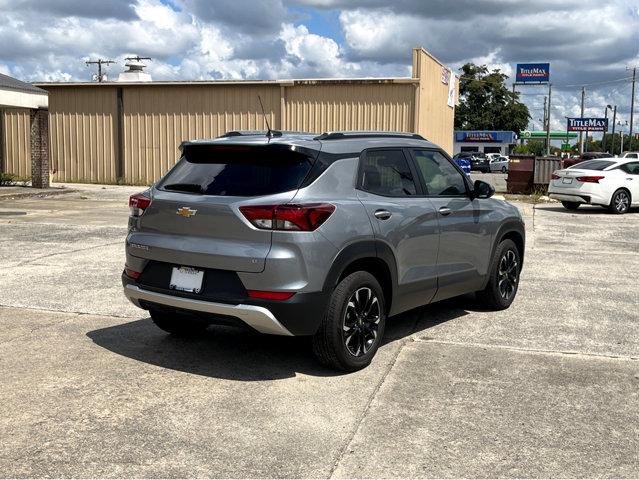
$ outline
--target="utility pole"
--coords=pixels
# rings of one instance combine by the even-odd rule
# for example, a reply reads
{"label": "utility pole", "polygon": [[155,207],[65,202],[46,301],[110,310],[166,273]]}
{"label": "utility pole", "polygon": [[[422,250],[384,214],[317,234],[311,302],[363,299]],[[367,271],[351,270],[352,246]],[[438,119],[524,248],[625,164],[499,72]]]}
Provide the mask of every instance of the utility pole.
{"label": "utility pole", "polygon": [[[584,150],[584,142],[583,133],[581,130],[579,133],[579,151],[580,155],[582,155]],[[582,119],[584,114],[585,92],[585,87],[582,87],[581,96],[581,117]]]}
{"label": "utility pole", "polygon": [[98,67],[98,73],[96,79],[97,82],[101,82],[104,80],[104,76],[102,72],[102,65],[107,65],[116,63],[115,61],[109,60],[97,59],[99,60],[93,60],[87,61],[85,62],[87,66],[91,65],[92,64],[96,64]]}
{"label": "utility pole", "polygon": [[611,153],[614,157],[615,151],[614,153],[615,147],[615,129],[616,121],[617,107],[615,104],[613,111],[613,115],[612,136],[612,145],[610,154]]}
{"label": "utility pole", "polygon": [[[636,66],[632,68],[633,73],[632,80],[632,89],[631,98],[630,115],[629,138],[629,143],[631,149],[634,142],[632,142],[633,128],[634,104],[635,92],[636,70]],[[625,70],[631,70],[628,66]]]}
{"label": "utility pole", "polygon": [[546,142],[546,156],[550,156],[550,135],[551,113],[551,101],[552,85],[550,82],[548,85],[548,98],[547,119]]}

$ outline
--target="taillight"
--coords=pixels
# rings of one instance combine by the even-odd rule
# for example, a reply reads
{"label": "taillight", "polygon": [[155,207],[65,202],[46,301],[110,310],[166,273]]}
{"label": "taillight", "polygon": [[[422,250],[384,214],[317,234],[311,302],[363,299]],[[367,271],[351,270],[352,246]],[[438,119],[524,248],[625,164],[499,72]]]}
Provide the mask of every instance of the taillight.
{"label": "taillight", "polygon": [[263,299],[268,300],[286,300],[292,297],[296,292],[279,292],[267,291],[251,290],[247,290],[248,296],[251,298]]}
{"label": "taillight", "polygon": [[130,196],[129,201],[129,205],[131,212],[131,216],[138,216],[142,215],[147,208],[148,208],[151,203],[151,199],[142,194],[136,194]]}
{"label": "taillight", "polygon": [[599,183],[599,179],[600,180],[605,178],[605,176],[580,176],[582,177],[577,177],[577,180],[581,182],[588,183]]}
{"label": "taillight", "polygon": [[133,279],[137,279],[140,277],[141,273],[128,268],[125,268],[125,274],[129,277]]}
{"label": "taillight", "polygon": [[260,229],[294,231],[313,231],[326,221],[335,210],[335,206],[331,204],[319,203],[313,204],[293,204],[271,205],[255,205],[243,206],[239,208],[242,214],[256,227]]}
{"label": "taillight", "polygon": [[561,178],[560,176],[554,173],[551,175],[551,179],[556,180]]}

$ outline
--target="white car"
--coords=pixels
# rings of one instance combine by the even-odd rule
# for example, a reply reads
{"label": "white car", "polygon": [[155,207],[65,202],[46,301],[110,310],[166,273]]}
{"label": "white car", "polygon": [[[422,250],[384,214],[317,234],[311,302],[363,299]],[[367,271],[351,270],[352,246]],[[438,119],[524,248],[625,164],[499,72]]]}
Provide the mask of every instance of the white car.
{"label": "white car", "polygon": [[639,152],[624,152],[622,156],[622,158],[626,158],[631,159],[629,158],[638,159],[639,157]]}
{"label": "white car", "polygon": [[600,205],[609,208],[613,213],[622,214],[627,212],[631,206],[639,205],[639,159],[611,157],[584,161],[566,169],[555,171],[552,175],[549,187],[549,197],[561,201],[563,206],[569,210],[575,210],[582,204]]}
{"label": "white car", "polygon": [[504,156],[499,155],[491,157],[490,162],[490,172],[500,172],[504,173],[508,172],[509,158]]}

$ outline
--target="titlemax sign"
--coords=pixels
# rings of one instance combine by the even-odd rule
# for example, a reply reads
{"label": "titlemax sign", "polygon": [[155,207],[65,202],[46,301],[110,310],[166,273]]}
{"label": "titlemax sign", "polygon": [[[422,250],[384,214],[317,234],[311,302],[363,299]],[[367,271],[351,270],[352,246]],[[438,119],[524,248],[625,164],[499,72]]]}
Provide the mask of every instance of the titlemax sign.
{"label": "titlemax sign", "polygon": [[588,118],[567,118],[567,131],[588,131],[592,132],[601,131],[607,131],[608,127],[608,118],[598,118],[590,117]]}
{"label": "titlemax sign", "polygon": [[516,81],[521,83],[532,82],[549,82],[549,73],[550,63],[532,63],[530,64],[517,64],[516,69]]}

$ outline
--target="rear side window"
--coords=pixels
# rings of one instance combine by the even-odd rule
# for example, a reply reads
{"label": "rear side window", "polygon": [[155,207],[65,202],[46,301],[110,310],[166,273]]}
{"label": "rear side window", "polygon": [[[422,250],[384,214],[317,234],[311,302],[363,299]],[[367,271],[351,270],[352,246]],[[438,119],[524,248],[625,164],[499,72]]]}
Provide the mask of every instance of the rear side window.
{"label": "rear side window", "polygon": [[362,159],[361,174],[361,188],[366,191],[372,193],[385,196],[399,197],[416,195],[417,192],[415,182],[409,166],[404,154],[401,150],[381,150],[379,151],[367,151]]}
{"label": "rear side window", "polygon": [[617,168],[619,168],[625,172],[631,174],[635,175],[639,175],[639,162],[630,162],[621,166]]}
{"label": "rear side window", "polygon": [[462,174],[450,163],[446,157],[439,152],[426,150],[415,150],[413,152],[418,169],[422,176],[427,190],[426,194],[437,196],[453,196],[466,195],[466,184]]}
{"label": "rear side window", "polygon": [[569,169],[578,169],[599,170],[603,170],[609,167],[615,163],[614,161],[598,160],[587,160],[574,165]]}
{"label": "rear side window", "polygon": [[223,147],[206,145],[186,147],[182,158],[161,182],[158,188],[167,191],[185,192],[216,196],[260,196],[280,193],[298,189],[311,168],[314,159],[304,154],[292,151],[287,146],[259,147]]}

